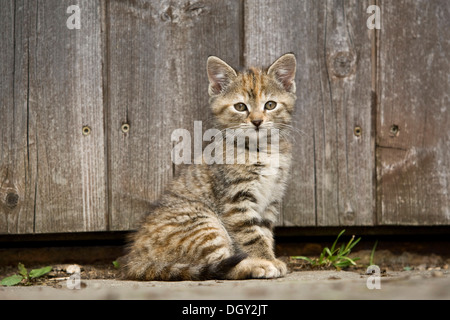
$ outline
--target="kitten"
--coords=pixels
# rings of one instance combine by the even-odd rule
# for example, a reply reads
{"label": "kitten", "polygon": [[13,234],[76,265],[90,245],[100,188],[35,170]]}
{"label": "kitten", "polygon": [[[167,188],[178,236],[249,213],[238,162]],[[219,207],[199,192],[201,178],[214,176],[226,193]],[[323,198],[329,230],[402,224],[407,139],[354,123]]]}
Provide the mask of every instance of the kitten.
{"label": "kitten", "polygon": [[[274,278],[284,276],[287,271],[286,264],[275,258],[272,228],[277,218],[279,205],[283,195],[291,161],[291,144],[287,138],[295,102],[295,82],[296,60],[294,55],[289,53],[280,57],[266,70],[252,68],[243,72],[237,72],[225,62],[214,56],[208,57],[207,70],[209,85],[210,105],[216,121],[216,127],[221,130],[241,128],[256,132],[268,131],[268,144],[277,141],[266,154],[278,157],[273,171],[273,157],[262,157],[261,148],[249,148],[252,138],[247,138],[243,148],[247,156],[244,163],[188,165],[170,184],[153,211],[145,218],[141,227],[133,236],[126,256],[122,258],[124,278],[140,280],[195,280],[220,279]],[[236,147],[235,134],[223,137],[224,148],[228,144]],[[252,153],[259,159],[253,162],[247,159]],[[239,152],[233,154],[235,161]]]}

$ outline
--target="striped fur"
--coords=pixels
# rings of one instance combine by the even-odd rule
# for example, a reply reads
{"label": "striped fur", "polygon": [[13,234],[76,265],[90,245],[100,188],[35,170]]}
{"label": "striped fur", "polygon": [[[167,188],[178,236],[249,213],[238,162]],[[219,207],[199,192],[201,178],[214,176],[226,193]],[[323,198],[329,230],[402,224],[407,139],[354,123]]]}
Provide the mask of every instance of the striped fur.
{"label": "striped fur", "polygon": [[[189,165],[171,182],[155,208],[144,220],[141,227],[132,237],[127,255],[122,259],[124,276],[129,279],[144,280],[188,280],[270,278],[283,276],[286,272],[286,264],[275,258],[272,228],[278,216],[278,207],[284,193],[291,160],[291,144],[287,138],[295,101],[295,57],[290,53],[279,58],[267,71],[253,68],[241,73],[237,72],[220,59],[213,57],[208,58],[208,74],[210,85],[211,107],[218,129],[236,128],[257,129],[252,121],[261,121],[259,128],[266,129],[276,128],[280,130],[279,165],[273,175],[264,170],[271,166],[270,159],[265,158],[256,163],[247,161],[242,164]],[[238,103],[244,103],[248,108],[246,112],[238,112],[233,105]],[[277,102],[277,107],[272,110],[263,109],[268,100]],[[261,156],[261,150],[250,150],[246,144],[243,151],[248,155],[256,152],[255,156]]]}

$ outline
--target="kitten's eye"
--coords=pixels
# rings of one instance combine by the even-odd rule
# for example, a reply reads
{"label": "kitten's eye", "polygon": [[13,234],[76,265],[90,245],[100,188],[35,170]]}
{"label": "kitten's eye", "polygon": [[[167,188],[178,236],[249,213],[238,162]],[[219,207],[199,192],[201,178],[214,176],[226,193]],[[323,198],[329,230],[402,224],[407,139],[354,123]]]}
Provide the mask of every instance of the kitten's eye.
{"label": "kitten's eye", "polygon": [[242,112],[246,111],[247,110],[247,106],[243,103],[238,103],[234,105],[234,107],[237,111]]}
{"label": "kitten's eye", "polygon": [[272,110],[276,108],[277,104],[276,102],[272,101],[268,101],[267,103],[266,101],[265,108],[267,110]]}

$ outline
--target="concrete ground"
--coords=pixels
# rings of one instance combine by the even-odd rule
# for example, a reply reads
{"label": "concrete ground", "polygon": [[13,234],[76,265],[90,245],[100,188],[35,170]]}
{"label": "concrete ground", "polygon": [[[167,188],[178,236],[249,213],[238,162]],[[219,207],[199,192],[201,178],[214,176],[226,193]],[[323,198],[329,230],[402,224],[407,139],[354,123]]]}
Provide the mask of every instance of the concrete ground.
{"label": "concrete ground", "polygon": [[[387,272],[379,278],[379,289],[369,289],[366,283],[377,285],[375,276],[364,275],[360,272],[344,271],[298,271],[290,273],[285,278],[265,280],[185,282],[143,282],[112,280],[83,280],[79,283],[75,280],[71,282],[63,281],[58,282],[51,286],[36,286],[0,287],[0,299],[190,299],[231,299],[235,300],[246,299],[256,300],[273,299],[450,299],[450,270],[415,271]],[[76,287],[71,290],[67,287]]]}

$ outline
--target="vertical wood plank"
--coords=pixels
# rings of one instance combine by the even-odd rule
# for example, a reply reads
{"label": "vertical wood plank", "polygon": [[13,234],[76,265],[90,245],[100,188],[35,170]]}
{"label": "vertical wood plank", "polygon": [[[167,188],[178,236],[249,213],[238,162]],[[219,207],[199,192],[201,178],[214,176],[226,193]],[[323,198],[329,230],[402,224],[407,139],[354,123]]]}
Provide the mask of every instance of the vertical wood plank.
{"label": "vertical wood plank", "polygon": [[[294,123],[303,133],[295,137],[294,160],[291,179],[283,205],[283,225],[371,225],[374,221],[374,150],[373,127],[371,119],[371,37],[366,26],[365,10],[369,1],[300,1],[248,0],[245,4],[245,48],[244,55],[246,64],[269,63],[285,52],[292,51],[297,55],[298,64],[297,75],[297,112]],[[355,126],[363,129],[360,137],[354,135]]]}
{"label": "vertical wood plank", "polygon": [[379,47],[379,92],[380,102],[377,117],[377,154],[378,168],[377,172],[378,194],[378,223],[392,225],[430,225],[450,223],[450,115],[449,104],[450,80],[449,76],[450,64],[449,56],[450,48],[448,33],[450,26],[450,10],[447,1],[420,1],[406,1],[380,1],[381,13],[381,25]]}
{"label": "vertical wood plank", "polygon": [[323,18],[323,28],[320,33],[319,40],[324,46],[324,53],[318,57],[322,65],[321,72],[322,106],[319,119],[324,119],[319,128],[323,140],[316,144],[317,192],[317,225],[373,225],[375,221],[374,179],[375,175],[375,147],[373,113],[372,62],[372,39],[375,35],[366,25],[367,18],[366,9],[369,5],[369,1],[343,1],[327,1],[326,6],[320,13]]}
{"label": "vertical wood plank", "polygon": [[[2,68],[7,68],[1,88],[2,104],[2,144],[0,174],[1,212],[0,233],[28,233],[67,232],[105,230],[105,202],[103,114],[101,82],[100,20],[98,4],[90,1],[78,1],[81,13],[81,30],[69,30],[66,25],[67,9],[72,3],[68,1],[11,1],[2,13],[2,23],[7,31],[2,42]],[[81,128],[86,125],[91,128],[91,135],[83,137]]]}
{"label": "vertical wood plank", "polygon": [[[107,226],[105,200],[105,179],[102,86],[101,69],[100,12],[98,2],[78,1],[81,12],[81,30],[68,30],[66,23],[68,18],[67,9],[73,2],[54,0],[42,2],[32,1],[15,1],[14,60],[14,111],[7,112],[11,128],[5,138],[12,140],[7,151],[11,168],[7,169],[6,180],[19,189],[18,208],[14,227],[8,227],[7,233],[31,233],[68,232],[105,230]],[[90,135],[84,136],[82,132],[83,125],[91,127]],[[27,221],[26,228],[19,225],[23,219]]]}
{"label": "vertical wood plank", "polygon": [[[217,55],[235,67],[239,66],[240,52],[241,6],[239,1],[192,1],[179,0],[175,1],[111,1],[107,7],[108,49],[108,104],[109,108],[108,123],[108,140],[110,207],[110,230],[125,230],[137,228],[140,219],[148,210],[149,203],[158,199],[164,187],[170,179],[175,169],[172,164],[170,155],[172,147],[171,134],[174,129],[183,128],[192,131],[194,120],[203,120],[203,130],[207,127],[209,118],[206,67],[206,60],[209,55]],[[125,133],[120,129],[123,123],[130,124],[130,130]]]}
{"label": "vertical wood plank", "polygon": [[[99,2],[86,0],[76,2],[80,9],[80,29],[68,29],[67,20],[71,14],[66,11],[73,1],[52,0],[36,3],[36,31],[31,35],[29,103],[30,112],[29,129],[29,144],[33,154],[30,161],[36,162],[35,232],[69,232],[103,230],[107,228],[105,194],[104,120],[103,116],[101,30],[101,16]],[[90,129],[90,135],[83,135],[83,129],[87,125]]]}
{"label": "vertical wood plank", "polygon": [[317,82],[312,81],[319,68],[316,57],[317,53],[313,44],[307,43],[308,36],[317,35],[317,25],[313,24],[309,16],[317,12],[317,7],[313,2],[285,1],[266,0],[260,1],[245,1],[244,10],[245,14],[244,25],[245,30],[244,49],[244,62],[246,66],[268,66],[280,56],[287,52],[292,52],[296,55],[297,61],[296,85],[298,98],[294,118],[294,127],[300,131],[293,131],[294,150],[293,164],[291,170],[291,176],[284,199],[280,217],[278,225],[291,226],[296,225],[300,226],[315,225],[316,221],[315,213],[314,166],[314,110],[310,107],[318,104],[320,95],[308,93],[317,91]]}
{"label": "vertical wood plank", "polygon": [[0,27],[2,31],[0,37],[1,48],[0,53],[0,95],[1,99],[0,112],[0,233],[32,233],[34,224],[34,178],[28,162],[27,133],[27,87],[28,69],[27,60],[28,43],[27,36],[32,22],[27,9],[23,1],[11,1],[3,2],[0,14]]}

